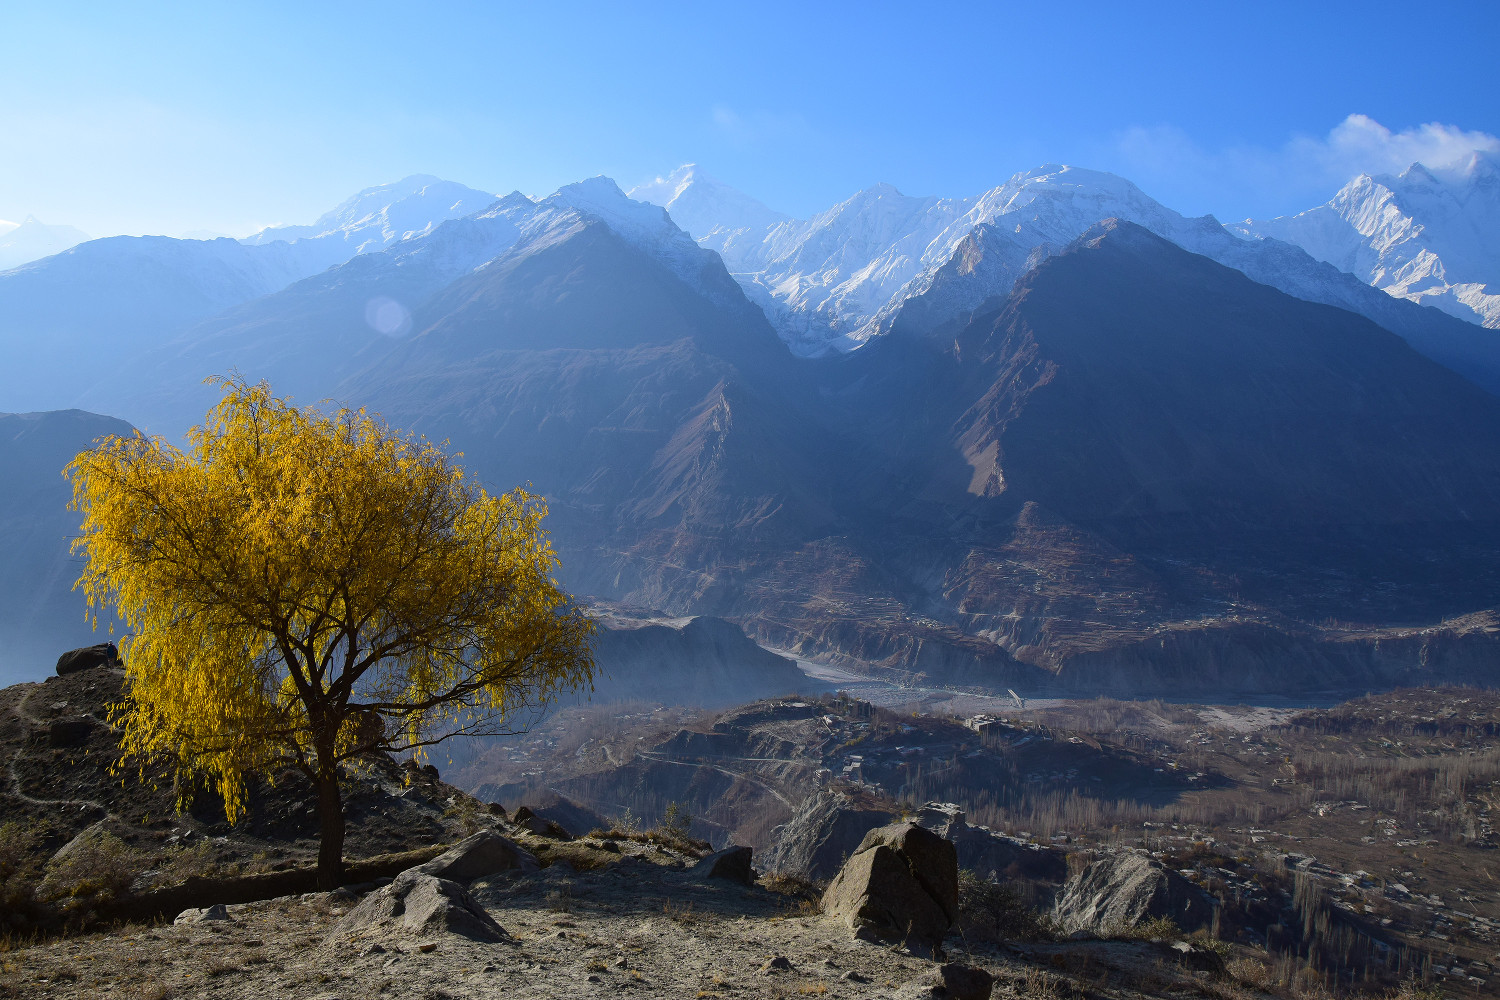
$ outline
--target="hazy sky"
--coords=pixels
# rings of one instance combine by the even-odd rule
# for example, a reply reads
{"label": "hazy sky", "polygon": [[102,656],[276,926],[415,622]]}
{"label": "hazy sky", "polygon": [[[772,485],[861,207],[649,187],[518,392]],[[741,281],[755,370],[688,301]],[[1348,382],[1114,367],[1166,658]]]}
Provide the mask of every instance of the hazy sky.
{"label": "hazy sky", "polygon": [[911,194],[972,195],[1038,163],[1067,162],[1121,173],[1176,210],[1231,219],[1295,212],[1325,200],[1349,176],[1500,145],[1499,3],[1150,3],[826,4],[614,4],[298,3],[62,4],[0,0],[0,219],[70,223],[94,235],[210,230],[241,234],[274,222],[308,222],[361,187],[427,172],[496,192],[546,193],[563,183],[603,172],[627,188],[689,160],[780,210],[806,216],[880,180]]}

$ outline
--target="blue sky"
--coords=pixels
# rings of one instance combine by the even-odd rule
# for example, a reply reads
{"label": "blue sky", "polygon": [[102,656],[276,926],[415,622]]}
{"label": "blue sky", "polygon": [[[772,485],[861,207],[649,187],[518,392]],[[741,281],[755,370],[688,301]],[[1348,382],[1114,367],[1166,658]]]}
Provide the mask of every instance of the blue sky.
{"label": "blue sky", "polygon": [[879,180],[912,194],[971,195],[1041,162],[1065,162],[1123,173],[1172,208],[1230,219],[1297,211],[1322,201],[1358,170],[1387,170],[1409,156],[1452,156],[1471,146],[1500,147],[1499,3],[1115,3],[614,5],[405,3],[73,4],[0,2],[0,218],[73,224],[94,235],[211,230],[240,234],[274,222],[306,222],[360,188],[422,171],[496,192],[544,193],[580,177],[607,173],[627,188],[688,160],[784,212],[807,216]]}

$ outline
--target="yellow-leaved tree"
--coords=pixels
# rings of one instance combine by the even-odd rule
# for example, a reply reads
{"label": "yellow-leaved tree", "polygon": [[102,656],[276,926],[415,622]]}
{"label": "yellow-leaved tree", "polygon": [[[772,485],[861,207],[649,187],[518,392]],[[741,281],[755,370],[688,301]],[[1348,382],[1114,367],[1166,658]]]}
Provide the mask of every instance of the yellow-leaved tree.
{"label": "yellow-leaved tree", "polygon": [[371,751],[415,752],[456,734],[498,732],[522,713],[593,680],[592,622],[551,577],[558,562],[542,527],[545,503],[522,489],[492,497],[431,443],[395,433],[360,409],[327,414],[274,397],[266,384],[220,379],[224,398],[188,436],[185,450],[143,435],[107,438],[68,466],[83,530],[73,546],[88,560],[79,583],[93,611],[116,610],[125,621],[126,697],[112,712],[123,731],[122,752],[146,761],[169,760],[181,778],[211,782],[222,795],[231,823],[245,810],[247,776],[295,766],[318,791],[321,838],[317,878],[321,889],[340,884],[345,825],[339,777],[351,760]]}

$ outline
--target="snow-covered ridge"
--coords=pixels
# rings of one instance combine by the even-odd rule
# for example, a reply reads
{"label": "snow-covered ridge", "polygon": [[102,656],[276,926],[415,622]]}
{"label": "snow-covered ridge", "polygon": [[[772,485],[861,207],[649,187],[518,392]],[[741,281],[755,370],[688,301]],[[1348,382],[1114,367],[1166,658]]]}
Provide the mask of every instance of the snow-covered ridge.
{"label": "snow-covered ridge", "polygon": [[[983,224],[1008,234],[1009,269],[1024,264],[1037,249],[1064,246],[1103,218],[1125,218],[1198,252],[1218,236],[1232,242],[1213,219],[1189,220],[1159,204],[1128,181],[1112,174],[1059,165],[1049,165],[1015,175],[1003,184],[974,198],[909,197],[888,184],[877,184],[809,220],[779,220],[754,230],[725,223],[709,227],[698,242],[719,253],[749,296],[764,308],[793,352],[809,356],[857,347],[880,329],[880,320],[900,301],[931,288],[933,273],[951,258],[962,241]],[[670,189],[673,199],[686,200],[695,182],[691,173]],[[665,194],[666,188],[639,192],[652,198]]]}
{"label": "snow-covered ridge", "polygon": [[429,175],[413,175],[396,182],[363,189],[309,225],[285,225],[269,227],[241,241],[249,245],[261,245],[277,241],[290,242],[302,240],[335,238],[351,247],[351,255],[383,248],[402,239],[426,234],[445,220],[467,216],[482,210],[497,200],[497,196]]}
{"label": "snow-covered ridge", "polygon": [[[1189,219],[1155,201],[1126,179],[1108,173],[1061,165],[1047,165],[1017,174],[991,190],[971,198],[910,197],[887,184],[877,184],[809,220],[782,219],[752,228],[706,219],[695,232],[700,244],[719,253],[748,296],[763,308],[792,352],[806,356],[851,350],[890,328],[902,306],[920,294],[929,297],[919,310],[929,324],[976,308],[985,300],[1004,293],[1034,262],[1066,245],[1105,218],[1131,221],[1166,239],[1298,297],[1358,311],[1395,330],[1412,321],[1393,314],[1348,271],[1359,273],[1351,259],[1307,251],[1281,238],[1245,239],[1246,232],[1227,229],[1211,216]],[[1450,222],[1447,243],[1463,247],[1466,258],[1500,261],[1493,248],[1500,226],[1491,224],[1496,172],[1491,160],[1480,158],[1467,171],[1463,196],[1427,185]],[[1442,262],[1430,254],[1399,262],[1396,272],[1450,297],[1455,316],[1477,318],[1462,302],[1478,302],[1487,309],[1483,284],[1434,285],[1432,267],[1440,278]],[[694,168],[687,168],[636,192],[645,197],[688,203],[702,175]],[[1389,232],[1384,242],[1403,247],[1417,229],[1383,207],[1350,214],[1378,217]],[[714,181],[714,197],[698,203],[735,204]],[[962,247],[968,264],[943,270]],[[1406,296],[1431,303],[1431,295]]]}
{"label": "snow-covered ridge", "polygon": [[628,193],[630,199],[651,203],[666,209],[676,225],[700,241],[711,236],[721,242],[741,232],[762,230],[787,220],[788,216],[769,208],[757,200],[722,183],[705,173],[696,164],[686,164],[668,175],[631,189]]}
{"label": "snow-covered ridge", "polygon": [[1417,162],[1399,175],[1360,175],[1339,191],[1328,203],[1297,215],[1265,221],[1249,220],[1231,227],[1245,237],[1273,237],[1299,245],[1316,258],[1352,274],[1394,296],[1437,307],[1454,316],[1492,328],[1500,328],[1500,164],[1492,154],[1477,151],[1457,169],[1432,170]]}

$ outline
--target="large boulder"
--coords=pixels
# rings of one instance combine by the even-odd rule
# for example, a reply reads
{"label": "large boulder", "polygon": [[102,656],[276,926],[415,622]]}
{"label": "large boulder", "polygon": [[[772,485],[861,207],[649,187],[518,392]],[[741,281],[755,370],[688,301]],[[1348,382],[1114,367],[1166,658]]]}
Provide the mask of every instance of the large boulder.
{"label": "large boulder", "polygon": [[413,869],[402,873],[390,885],[371,893],[343,917],[331,934],[336,939],[352,939],[384,934],[423,936],[448,933],[479,941],[497,942],[511,939],[508,934],[468,892],[459,882],[434,877]]}
{"label": "large boulder", "polygon": [[1065,932],[1107,937],[1124,933],[1154,918],[1169,917],[1183,932],[1210,926],[1214,906],[1207,894],[1180,875],[1149,856],[1133,852],[1124,852],[1099,859],[1086,867],[1067,883],[1055,907],[1056,920]]}
{"label": "large boulder", "polygon": [[570,840],[575,839],[567,828],[557,821],[527,806],[521,806],[516,812],[512,820],[513,825],[533,834],[561,840]]}
{"label": "large boulder", "polygon": [[[545,824],[553,824],[570,837],[581,836],[595,830],[609,829],[609,821],[597,812],[569,798],[550,791],[534,791],[527,794],[517,803],[515,815],[518,822],[524,809],[526,818],[538,818]],[[548,835],[541,828],[530,831]],[[486,786],[481,786],[480,792],[484,791]]]}
{"label": "large boulder", "polygon": [[863,938],[900,942],[916,952],[939,954],[941,941],[958,917],[957,856],[952,844],[913,823],[897,823],[868,832],[823,896],[823,910],[830,917],[841,921]]}
{"label": "large boulder", "polygon": [[854,853],[868,832],[892,823],[897,817],[895,813],[833,789],[825,789],[802,803],[778,835],[776,842],[765,855],[766,870],[820,882],[833,877]]}
{"label": "large boulder", "polygon": [[510,840],[490,830],[482,830],[472,835],[442,854],[409,871],[447,881],[467,883],[484,876],[510,870],[536,871],[541,867],[536,857]]}
{"label": "large boulder", "polygon": [[100,667],[119,667],[121,663],[117,647],[111,642],[75,649],[64,653],[58,658],[55,669],[57,675],[63,676],[84,670]]}
{"label": "large boulder", "polygon": [[723,879],[749,885],[755,883],[756,875],[752,866],[753,848],[740,846],[730,846],[702,858],[693,868],[694,874],[703,879]]}

